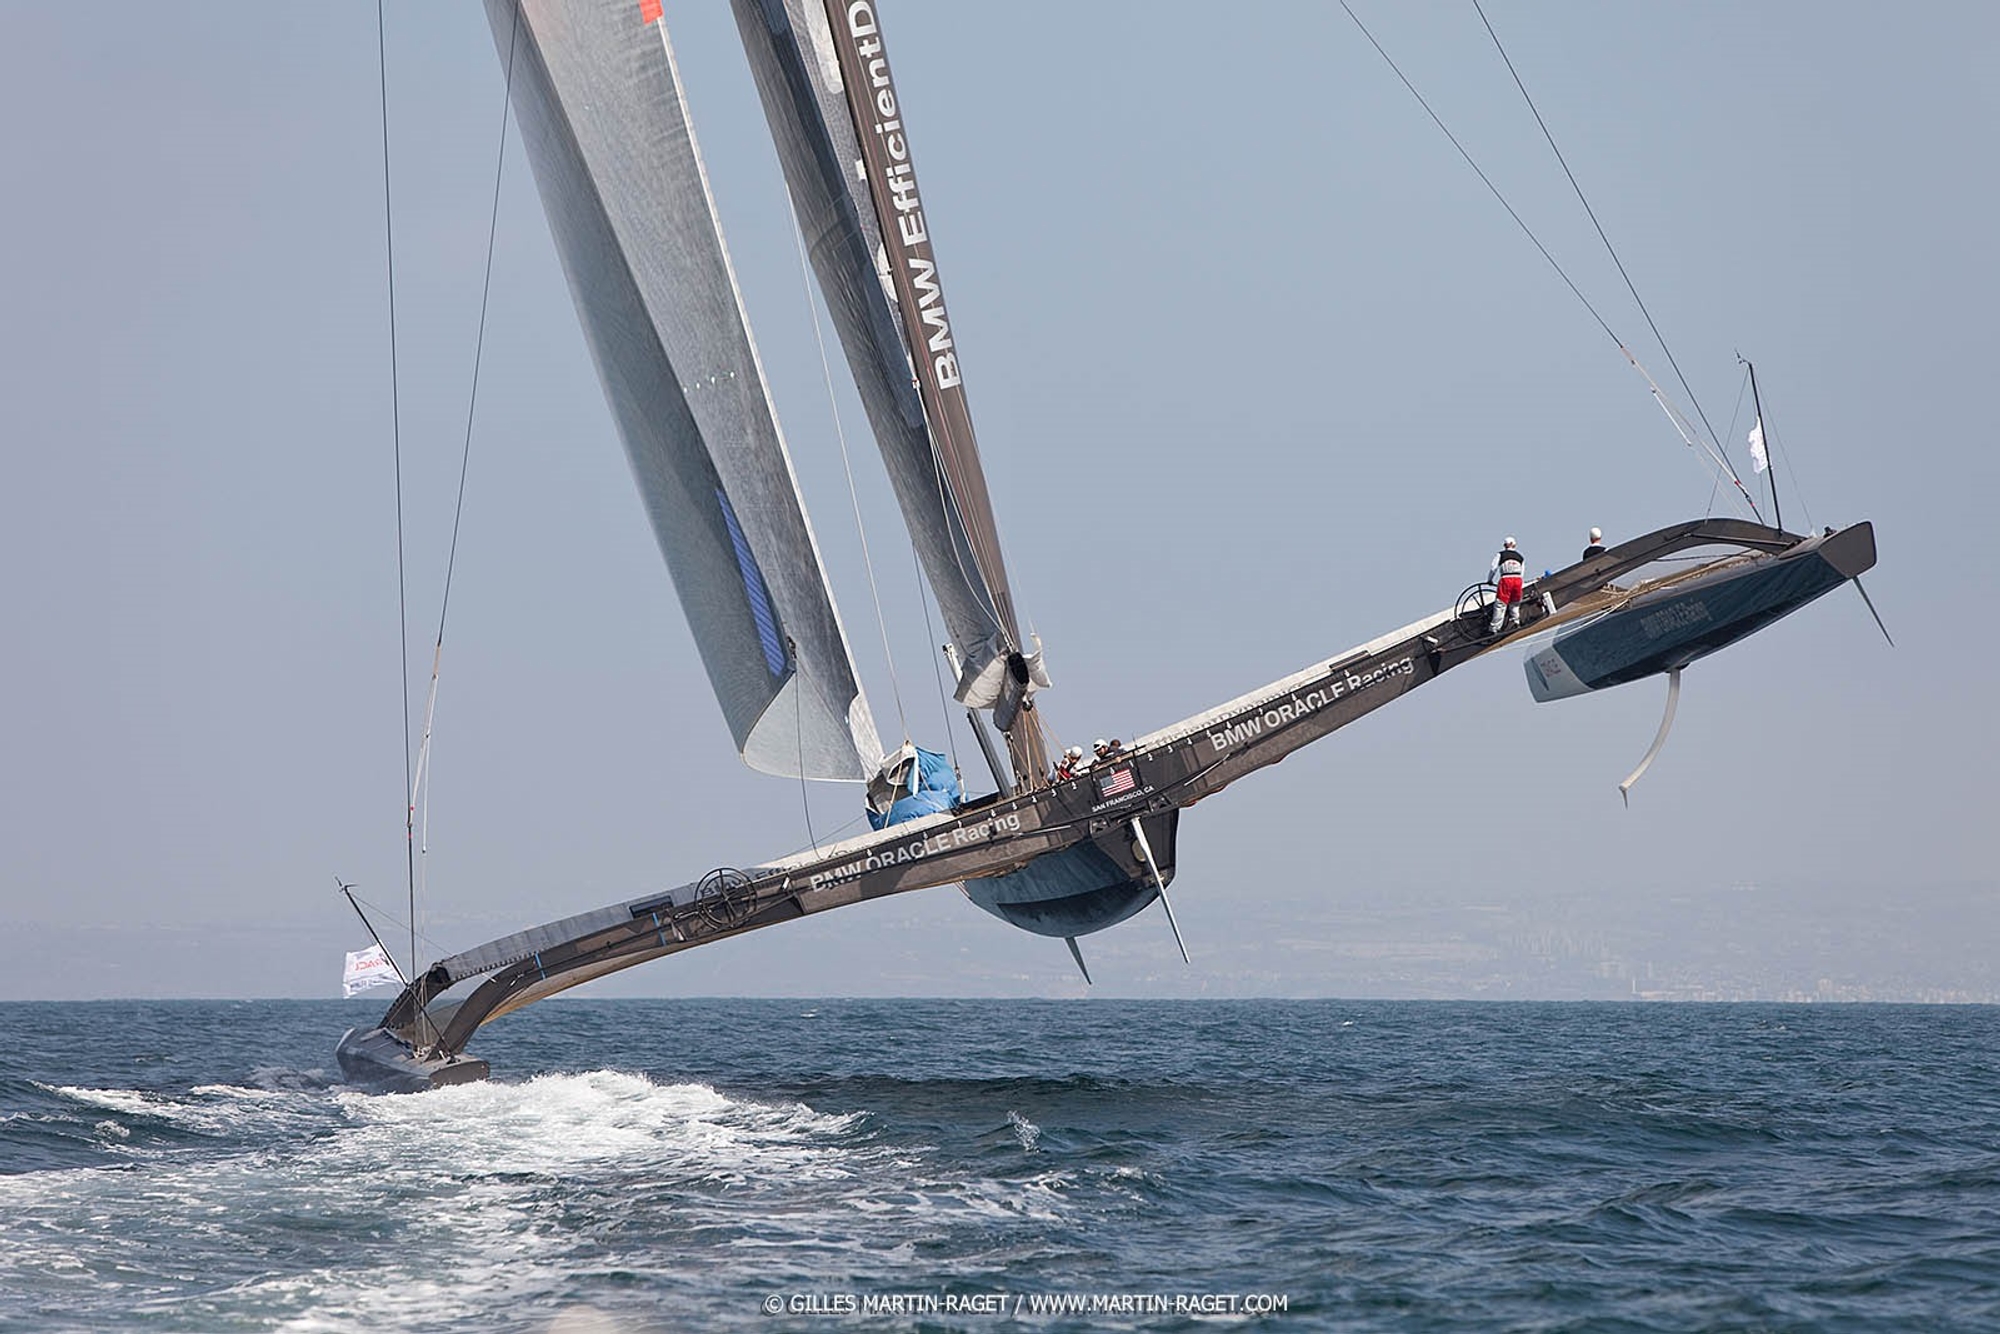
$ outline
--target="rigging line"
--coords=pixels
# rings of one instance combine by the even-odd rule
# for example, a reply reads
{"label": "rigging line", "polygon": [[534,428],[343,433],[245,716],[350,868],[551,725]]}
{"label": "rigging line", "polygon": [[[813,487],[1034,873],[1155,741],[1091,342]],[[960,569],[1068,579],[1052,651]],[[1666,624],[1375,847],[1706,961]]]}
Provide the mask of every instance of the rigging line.
{"label": "rigging line", "polygon": [[[1012,650],[1011,636],[990,582],[987,578],[946,463],[939,450],[937,432],[933,427],[933,419],[919,387],[918,402],[931,452],[946,541],[959,574],[978,609],[986,613],[993,623],[1004,646]],[[965,557],[970,555],[974,568],[967,570]],[[972,647],[961,645],[961,652],[969,653]]]}
{"label": "rigging line", "polygon": [[[1744,395],[1749,387],[1747,373],[1739,387],[1739,394],[1732,412],[1730,435],[1733,438],[1740,423],[1740,412]],[[1707,514],[1712,517],[1721,479],[1719,473],[1714,479],[1708,505]]]}
{"label": "rigging line", "polygon": [[427,695],[422,737],[415,772],[412,779],[411,806],[416,807],[421,793],[421,813],[417,820],[417,877],[416,892],[411,904],[413,919],[418,903],[428,900],[428,787],[426,783],[430,743],[436,700],[441,639],[434,651],[431,681]]}
{"label": "rigging line", "polygon": [[[1046,749],[1053,753],[1060,751],[1059,738],[1053,725],[1044,718],[1041,709],[1032,703],[1032,697],[1024,698],[1021,711],[1030,715],[1035,730],[1040,736]],[[1029,638],[1036,639],[1031,631]]]}
{"label": "rigging line", "polygon": [[1767,422],[1766,435],[1768,444],[1775,448],[1783,459],[1791,487],[1808,521],[1805,531],[1809,535],[1819,530],[1799,480],[1798,471],[1791,461],[1781,436]]}
{"label": "rigging line", "polygon": [[1342,7],[1358,28],[1469,166],[1607,335],[1623,352],[1623,342],[1498,188],[1480,167],[1470,154],[1356,14],[1346,0],[1341,0]]}
{"label": "rigging line", "polygon": [[[987,522],[976,524],[967,522],[964,496],[968,492],[972,473],[959,453],[956,439],[946,422],[949,458],[938,457],[940,477],[953,498],[952,509],[959,517],[961,529],[1004,643],[1010,652],[1021,648],[1013,622],[1016,618],[1011,592],[1003,577],[996,577],[996,572],[1004,569],[1004,557],[999,546],[997,522],[992,510],[990,486],[983,488]],[[982,468],[975,455],[973,465]]]}
{"label": "rigging line", "polygon": [[[1005,621],[978,566],[978,554],[967,531],[931,427],[932,417],[918,388],[918,406],[929,442],[945,540],[955,567],[977,610],[986,614],[995,627],[1002,643],[1011,646]],[[928,581],[920,560],[918,566],[920,589]],[[970,554],[975,568],[968,571],[964,558]],[[970,646],[960,646],[962,652],[970,652]],[[917,555],[913,536],[913,556]],[[928,605],[925,609],[928,627]]]}
{"label": "rigging line", "polygon": [[1515,83],[1535,118],[1547,141],[1645,320],[1712,439],[1716,436],[1696,396],[1681,371],[1671,351],[1575,177],[1534,101],[1508,55],[1478,0],[1472,0],[1474,7]]}
{"label": "rigging line", "polygon": [[[912,382],[931,455],[945,538],[954,563],[977,609],[986,613],[996,628],[1005,649],[1016,648],[981,558],[981,553],[965,517],[955,481],[939,441],[950,444],[948,419],[934,419],[905,336],[905,356],[911,360]],[[974,568],[967,570],[965,556],[970,555]],[[961,645],[961,651],[969,653],[971,646]],[[997,520],[994,535],[997,544]]]}
{"label": "rigging line", "polygon": [[828,397],[829,409],[835,428],[860,544],[899,720],[905,742],[911,738],[900,689],[900,682],[894,659],[852,469],[848,446],[840,413],[817,304],[814,299],[808,258],[803,239],[803,229],[787,192],[804,293],[814,331]]}
{"label": "rigging line", "polygon": [[[989,612],[1008,651],[1020,648],[999,604],[1003,597],[1008,601],[1007,613],[1012,613],[1011,592],[1004,591],[1004,581],[994,579],[986,548],[991,547],[991,567],[1004,567],[1004,557],[999,548],[997,521],[993,516],[990,487],[985,488],[987,522],[978,533],[966,518],[963,498],[973,471],[967,468],[948,412],[933,420],[922,391],[922,380],[914,374],[914,353],[906,346],[916,383],[920,411],[924,419],[945,520],[946,534],[959,570],[982,607]],[[975,571],[967,571],[951,528],[954,517]],[[971,447],[974,467],[979,467],[975,432]],[[965,422],[970,430],[969,401],[965,405]],[[938,407],[944,406],[940,388]],[[960,399],[965,399],[963,386],[959,388]]]}
{"label": "rigging line", "polygon": [[1809,535],[1817,531],[1817,526],[1798,479],[1797,471],[1784,447],[1782,437],[1766,424],[1766,435],[1771,444],[1775,446],[1784,461],[1791,487],[1808,521],[1804,531]]}
{"label": "rigging line", "polygon": [[[839,826],[829,831],[827,842],[828,847],[845,841],[851,830],[865,822],[866,814],[853,817]],[[783,854],[779,860],[801,857],[810,852],[816,857],[825,855],[818,844],[808,846],[801,846]],[[750,873],[754,876],[758,874],[757,869],[753,867]],[[886,832],[869,829],[868,833]]]}
{"label": "rigging line", "polygon": [[[1705,444],[1697,445],[1697,433],[1683,423],[1682,417],[1665,398],[1664,394],[1595,307],[1582,292],[1498,188],[1471,156],[1467,150],[1354,12],[1345,0],[1341,0],[1343,8],[1354,23],[1436,125],[1531,242],[1630,363],[1646,380],[1655,398],[1690,448],[1704,449],[1730,477],[1737,489],[1749,503],[1752,514],[1758,513],[1755,503],[1725,458],[1718,454],[1716,448]],[[1679,376],[1679,367],[1675,365],[1675,373]],[[1684,376],[1681,383],[1686,388]],[[1692,390],[1688,393],[1692,401]]]}
{"label": "rigging line", "polygon": [[[382,138],[382,157],[392,403],[392,432],[395,475],[396,536],[403,741],[402,749],[405,767],[404,792],[409,793],[413,776],[408,659],[408,623],[400,434],[400,412],[393,248],[393,215],[386,79],[386,41],[383,0],[377,0],[378,76]],[[416,879],[414,837],[415,803],[406,804],[406,868],[409,891],[410,966],[413,976],[418,969],[416,930]]]}
{"label": "rigging line", "polygon": [[440,611],[438,639],[442,640],[462,517],[483,355],[483,343],[490,303],[490,293],[510,115],[511,86],[520,21],[520,5],[517,1],[513,8],[496,158],[495,177],[489,213],[489,231],[482,283],[482,292],[456,502]]}
{"label": "rigging line", "polygon": [[[406,925],[402,920],[378,903],[356,894],[355,899],[361,906],[371,910],[378,915],[381,920],[391,927],[401,927]],[[437,941],[426,932],[419,931],[418,938],[428,948],[436,951],[440,957],[445,953]],[[351,892],[355,886],[345,884],[342,889]]]}
{"label": "rigging line", "polygon": [[798,744],[798,768],[803,816],[808,837],[817,855],[819,844],[813,829],[810,811],[809,794],[805,772],[803,725],[802,717],[804,680],[802,663],[798,656],[795,641],[787,634],[786,645],[793,664],[792,688],[795,701],[795,734]]}
{"label": "rigging line", "polygon": [[1730,437],[1733,438],[1740,423],[1740,412],[1743,398],[1748,389],[1748,371],[1739,385],[1739,394],[1733,409],[1730,430]]}
{"label": "rigging line", "polygon": [[356,900],[351,886],[341,880],[335,875],[337,891],[343,893],[362,921],[376,947],[391,968],[398,982],[407,990],[409,981],[376,931],[372,922]]}
{"label": "rigging line", "polygon": [[1621,348],[1636,371],[1645,379],[1654,398],[1690,450],[1706,454],[1717,470],[1717,487],[1722,476],[1727,476],[1746,505],[1751,515],[1761,522],[1761,512],[1754,498],[1716,444],[1711,443],[1670,401],[1642,364],[1625,349]]}
{"label": "rigging line", "polygon": [[[959,776],[962,787],[963,779],[959,764],[955,738],[938,661],[943,656],[941,648],[938,654],[930,655],[939,699],[941,723],[951,756],[955,774]],[[927,642],[937,642],[929,613],[929,595],[926,589],[918,551],[914,539],[911,543],[913,565],[917,578],[917,595],[924,617]]]}
{"label": "rigging line", "polygon": [[513,5],[496,159],[495,178],[489,214],[489,231],[460,470],[442,592],[430,682],[426,701],[423,727],[412,784],[411,805],[416,807],[421,789],[422,813],[418,858],[425,869],[419,876],[422,888],[427,889],[428,817],[428,776],[441,664],[441,655],[466,493],[480,375],[483,362],[483,343],[490,303],[490,289],[497,235],[497,222],[503,177],[513,73],[520,21],[520,4]]}

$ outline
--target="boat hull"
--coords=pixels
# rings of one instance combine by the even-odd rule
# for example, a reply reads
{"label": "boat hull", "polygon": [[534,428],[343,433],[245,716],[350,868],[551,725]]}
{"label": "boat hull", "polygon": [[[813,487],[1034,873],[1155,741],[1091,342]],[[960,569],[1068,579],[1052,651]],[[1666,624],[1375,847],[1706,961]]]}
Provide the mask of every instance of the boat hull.
{"label": "boat hull", "polygon": [[[1073,938],[1104,930],[1126,920],[1148,907],[1160,893],[1128,837],[1122,835],[1085,842],[1041,857],[1005,874],[962,880],[963,891],[975,905],[1018,928],[1048,937]],[[1170,811],[1162,818],[1146,819],[1148,845],[1165,880],[1172,881],[1178,811]]]}
{"label": "boat hull", "polygon": [[420,1058],[409,1043],[386,1029],[378,1027],[369,1029],[349,1029],[336,1047],[336,1056],[346,1081],[372,1092],[419,1092],[434,1088],[485,1080],[489,1074],[489,1064],[482,1059],[461,1054],[447,1058]]}
{"label": "boat hull", "polygon": [[[404,1088],[433,1087],[443,1079],[479,1077],[475,1067],[441,1072],[395,1041],[395,1035],[436,1031],[447,1050],[464,1051],[481,1025],[571,987],[705,944],[895,894],[959,882],[982,910],[1036,934],[1075,939],[1142,912],[1173,878],[1178,814],[1460,666],[1515,644],[1580,627],[1607,607],[1614,615],[1647,598],[1688,592],[1750,565],[1773,570],[1803,555],[1829,563],[1839,579],[1851,578],[1874,564],[1872,533],[1862,524],[1827,538],[1808,538],[1741,520],[1701,518],[1659,529],[1538,580],[1518,628],[1492,635],[1484,613],[1450,606],[1134,741],[1120,759],[1079,776],[967,802],[958,808],[742,870],[719,868],[680,886],[524,929],[439,960],[411,981],[380,1020],[374,1061],[346,1054],[342,1064],[356,1080]],[[1676,555],[1721,546],[1769,555],[1749,565],[1711,566],[1621,592],[1612,585]],[[1740,635],[1824,590],[1809,588],[1731,621],[1730,636]],[[1674,644],[1675,658],[1692,657],[1717,645],[1688,640]],[[471,984],[455,1003],[444,998],[460,984]]]}
{"label": "boat hull", "polygon": [[1805,543],[1781,555],[1757,559],[1645,595],[1558,633],[1550,643],[1527,656],[1524,666],[1531,692],[1538,702],[1575,696],[1678,669],[1764,628],[1874,566],[1875,555],[1872,527],[1864,523]]}

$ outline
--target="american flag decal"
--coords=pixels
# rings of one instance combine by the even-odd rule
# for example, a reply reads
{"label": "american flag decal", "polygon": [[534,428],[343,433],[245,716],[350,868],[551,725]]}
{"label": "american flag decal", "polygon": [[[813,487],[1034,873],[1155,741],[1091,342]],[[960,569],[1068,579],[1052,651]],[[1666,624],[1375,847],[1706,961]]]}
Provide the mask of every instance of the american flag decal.
{"label": "american flag decal", "polygon": [[1129,765],[1121,765],[1097,777],[1096,788],[1100,799],[1109,799],[1135,791],[1139,785],[1134,768]]}

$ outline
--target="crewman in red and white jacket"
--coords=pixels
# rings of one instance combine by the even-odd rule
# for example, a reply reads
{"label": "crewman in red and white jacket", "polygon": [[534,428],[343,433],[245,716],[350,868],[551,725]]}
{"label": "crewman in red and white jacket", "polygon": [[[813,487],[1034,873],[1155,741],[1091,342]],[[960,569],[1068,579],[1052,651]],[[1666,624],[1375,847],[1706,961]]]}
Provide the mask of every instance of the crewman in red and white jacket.
{"label": "crewman in red and white jacket", "polygon": [[1497,583],[1497,592],[1488,629],[1489,634],[1500,633],[1504,616],[1512,627],[1520,626],[1520,605],[1523,593],[1524,558],[1518,550],[1514,536],[1507,536],[1489,570],[1488,581]]}

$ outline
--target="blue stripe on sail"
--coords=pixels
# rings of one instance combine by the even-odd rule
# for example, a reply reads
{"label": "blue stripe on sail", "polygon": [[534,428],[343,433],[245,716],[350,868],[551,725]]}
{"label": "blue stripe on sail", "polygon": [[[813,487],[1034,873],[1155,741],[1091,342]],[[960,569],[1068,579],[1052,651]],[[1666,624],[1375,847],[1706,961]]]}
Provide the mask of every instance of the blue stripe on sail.
{"label": "blue stripe on sail", "polygon": [[716,495],[732,544],[767,665],[773,677],[782,677],[786,672],[787,658],[765,582],[725,493],[718,487]]}

